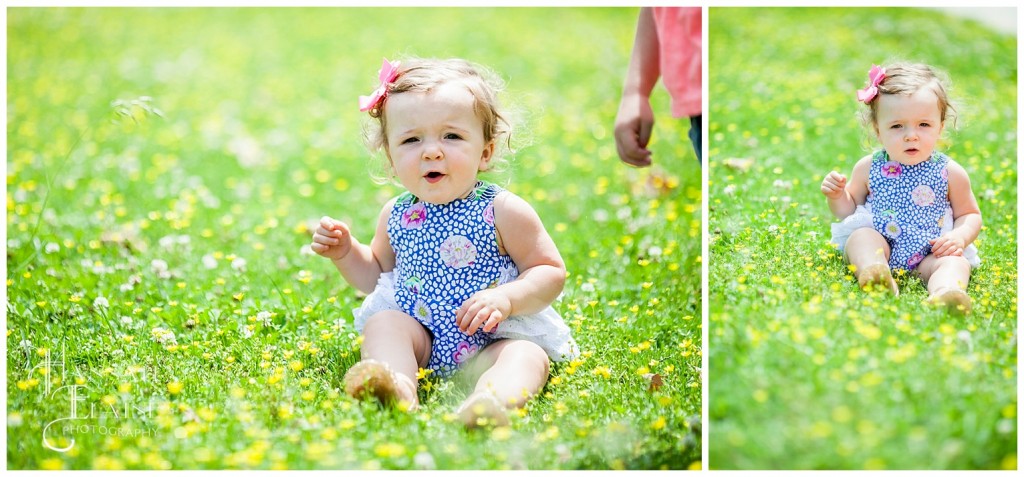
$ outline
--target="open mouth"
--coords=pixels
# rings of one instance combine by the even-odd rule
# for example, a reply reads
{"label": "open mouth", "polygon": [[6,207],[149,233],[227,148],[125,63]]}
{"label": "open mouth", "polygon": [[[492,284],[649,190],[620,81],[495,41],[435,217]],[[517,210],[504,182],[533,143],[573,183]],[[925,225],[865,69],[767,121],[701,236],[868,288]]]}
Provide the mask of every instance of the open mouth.
{"label": "open mouth", "polygon": [[432,171],[424,175],[424,178],[430,183],[435,183],[441,180],[445,176],[442,172]]}

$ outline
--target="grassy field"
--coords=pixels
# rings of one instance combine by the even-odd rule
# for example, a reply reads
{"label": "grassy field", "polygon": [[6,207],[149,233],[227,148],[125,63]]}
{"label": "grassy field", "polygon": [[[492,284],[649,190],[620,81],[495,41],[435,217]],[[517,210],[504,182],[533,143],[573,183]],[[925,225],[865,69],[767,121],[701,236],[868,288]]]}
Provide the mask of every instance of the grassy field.
{"label": "grassy field", "polygon": [[[946,17],[933,11],[905,9],[714,9],[709,12],[710,183],[709,188],[709,467],[715,469],[1015,469],[1017,465],[1017,237],[1016,38],[995,34],[973,23]],[[864,86],[870,66],[897,58],[923,61],[947,70],[953,81],[952,95],[961,100],[961,125],[940,147],[967,169],[986,224],[977,240],[984,264],[972,274],[969,291],[975,310],[964,319],[922,305],[927,292],[918,278],[899,277],[900,297],[862,293],[839,253],[829,245],[831,215],[818,187],[824,175],[834,168],[848,175],[854,163],[871,149],[857,118],[856,89]]]}
{"label": "grassy field", "polygon": [[[630,170],[616,158],[611,130],[635,26],[637,9],[15,9],[8,9],[7,290],[6,330],[7,456],[8,469],[424,468],[457,469],[693,468],[701,465],[700,171],[682,125],[669,117],[667,95],[656,95],[655,169]],[[355,402],[339,391],[340,378],[360,355],[350,311],[361,300],[326,260],[308,253],[309,223],[326,214],[348,220],[360,240],[368,241],[380,206],[400,190],[371,184],[356,96],[372,91],[382,56],[464,57],[491,67],[509,81],[508,97],[525,112],[524,138],[530,143],[515,156],[510,174],[496,179],[534,204],[559,247],[572,276],[557,306],[584,350],[581,359],[556,366],[544,393],[513,418],[511,427],[476,433],[464,431],[451,414],[468,389],[465,382],[423,379],[422,410],[410,414]],[[1013,262],[1000,261],[993,246],[988,274]],[[993,385],[991,398],[1007,405],[1001,382]],[[647,373],[662,377],[662,387],[649,391]],[[1003,335],[985,335],[985,343],[1007,341]],[[992,350],[1000,370],[1008,358]]]}

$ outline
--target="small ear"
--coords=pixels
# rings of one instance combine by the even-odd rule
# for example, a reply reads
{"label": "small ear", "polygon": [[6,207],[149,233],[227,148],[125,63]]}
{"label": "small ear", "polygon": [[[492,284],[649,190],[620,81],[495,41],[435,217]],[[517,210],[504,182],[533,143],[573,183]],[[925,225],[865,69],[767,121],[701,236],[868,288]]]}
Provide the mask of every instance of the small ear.
{"label": "small ear", "polygon": [[494,153],[495,145],[493,141],[490,141],[484,148],[481,155],[481,161],[478,170],[481,171],[485,171],[489,169],[489,164],[492,157]]}

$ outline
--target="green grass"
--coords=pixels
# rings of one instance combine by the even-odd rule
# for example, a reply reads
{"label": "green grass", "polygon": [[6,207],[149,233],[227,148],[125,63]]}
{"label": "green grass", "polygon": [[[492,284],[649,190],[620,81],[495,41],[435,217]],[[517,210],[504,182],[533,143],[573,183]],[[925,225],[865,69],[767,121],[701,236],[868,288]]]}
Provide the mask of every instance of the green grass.
{"label": "green grass", "polygon": [[[669,118],[667,96],[658,90],[654,170],[630,170],[616,158],[611,131],[636,20],[636,9],[321,9],[15,9],[8,9],[7,292],[7,460],[9,469],[166,468],[423,468],[456,469],[687,468],[701,463],[700,173],[681,122]],[[371,91],[382,56],[464,57],[491,67],[509,81],[509,95],[528,115],[524,131],[531,145],[516,154],[508,187],[533,203],[555,239],[571,274],[562,300],[556,303],[584,351],[579,361],[557,365],[542,394],[503,431],[467,433],[451,414],[468,389],[459,381],[429,381],[421,412],[405,413],[356,402],[339,392],[339,379],[360,354],[349,311],[361,300],[325,259],[299,252],[309,243],[308,223],[328,214],[351,222],[359,240],[369,240],[378,208],[399,189],[371,184],[356,98]],[[46,424],[69,416],[71,385],[78,396],[76,421],[58,421],[47,433],[54,446],[75,445],[65,453],[41,445]],[[643,373],[659,373],[665,385],[650,392]]]}
{"label": "green grass", "polygon": [[[709,467],[715,469],[985,469],[1016,468],[1017,293],[1016,38],[997,35],[973,23],[917,9],[712,9],[709,16],[709,155],[710,310],[709,321]],[[832,168],[848,174],[856,160],[868,153],[854,92],[864,86],[870,66],[896,58],[927,62],[948,71],[954,83],[953,95],[963,101],[961,128],[941,147],[969,171],[985,224],[978,241],[984,264],[973,273],[969,289],[975,311],[963,319],[921,305],[927,293],[919,278],[900,277],[900,297],[864,293],[856,285],[840,254],[828,245],[832,217],[819,190],[820,181]]]}

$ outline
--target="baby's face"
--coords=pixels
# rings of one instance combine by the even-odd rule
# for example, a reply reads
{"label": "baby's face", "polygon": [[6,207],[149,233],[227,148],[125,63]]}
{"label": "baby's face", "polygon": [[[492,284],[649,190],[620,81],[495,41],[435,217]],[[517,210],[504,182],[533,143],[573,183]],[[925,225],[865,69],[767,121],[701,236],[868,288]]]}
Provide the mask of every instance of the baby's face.
{"label": "baby's face", "polygon": [[941,135],[943,128],[938,99],[934,92],[927,88],[923,88],[909,95],[896,95],[882,94],[878,96],[875,130],[878,138],[886,151],[893,160],[908,165],[915,165],[929,159]]}
{"label": "baby's face", "polygon": [[476,184],[478,172],[486,169],[494,150],[494,143],[484,141],[483,122],[474,112],[474,98],[467,88],[459,82],[446,82],[428,92],[406,92],[389,96],[384,112],[387,116],[387,153],[392,166],[401,184],[421,200],[437,204],[445,204],[468,194]]}

